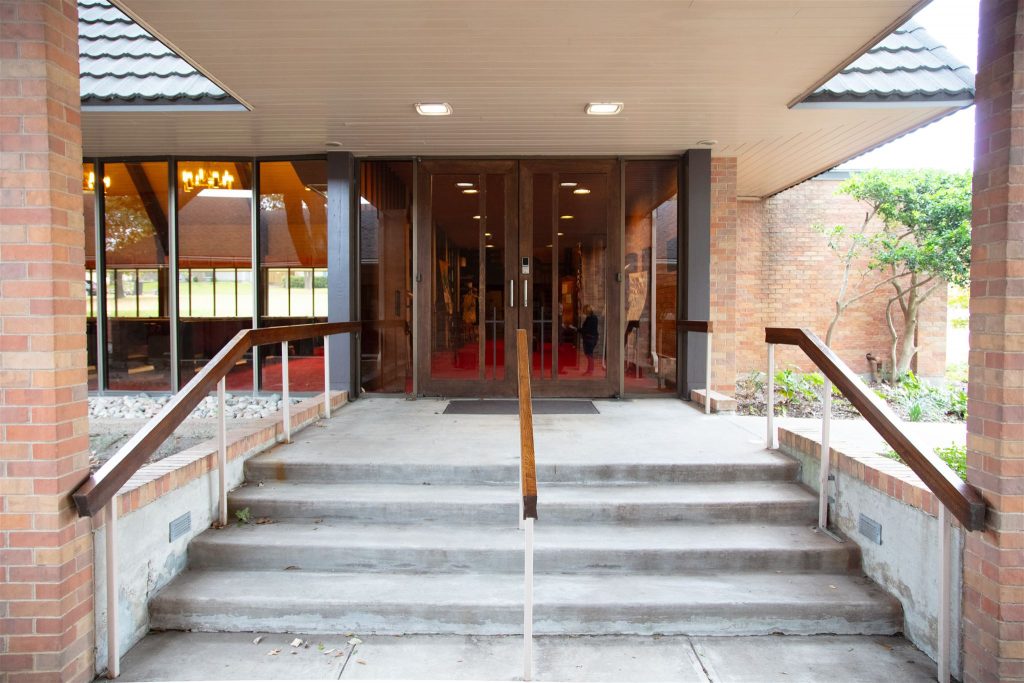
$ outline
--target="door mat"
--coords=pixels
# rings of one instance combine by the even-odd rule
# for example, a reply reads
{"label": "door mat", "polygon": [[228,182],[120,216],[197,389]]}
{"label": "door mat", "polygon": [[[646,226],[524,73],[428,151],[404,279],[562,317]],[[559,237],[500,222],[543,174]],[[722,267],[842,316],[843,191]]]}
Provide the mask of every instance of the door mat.
{"label": "door mat", "polygon": [[[518,400],[512,399],[506,400],[453,400],[449,402],[443,413],[449,415],[519,415]],[[538,415],[571,415],[600,414],[591,400],[533,400],[533,414]]]}

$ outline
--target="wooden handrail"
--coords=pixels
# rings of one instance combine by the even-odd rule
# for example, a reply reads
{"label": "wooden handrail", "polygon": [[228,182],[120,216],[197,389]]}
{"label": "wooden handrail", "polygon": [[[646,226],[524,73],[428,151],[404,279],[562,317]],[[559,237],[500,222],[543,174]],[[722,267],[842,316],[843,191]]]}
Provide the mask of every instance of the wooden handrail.
{"label": "wooden handrail", "polygon": [[136,434],[94,473],[89,476],[71,495],[80,516],[91,516],[100,511],[199,404],[234,367],[237,362],[253,347],[342,333],[358,333],[361,329],[361,322],[339,322],[335,323],[316,323],[241,330]]}
{"label": "wooden handrail", "polygon": [[860,378],[814,333],[804,328],[766,328],[765,343],[798,346],[821,371],[839,390],[934,494],[942,505],[946,506],[969,531],[983,529],[987,505],[977,491],[963,480],[942,460],[918,447],[902,429],[900,420],[884,401],[868,388]]}
{"label": "wooden handrail", "polygon": [[712,321],[692,320],[681,320],[677,322],[677,329],[684,332],[713,333],[713,325]]}
{"label": "wooden handrail", "polygon": [[521,446],[521,471],[523,507],[523,519],[530,518],[537,519],[537,487],[532,413],[532,396],[530,378],[530,369],[529,346],[526,329],[517,329],[518,390]]}

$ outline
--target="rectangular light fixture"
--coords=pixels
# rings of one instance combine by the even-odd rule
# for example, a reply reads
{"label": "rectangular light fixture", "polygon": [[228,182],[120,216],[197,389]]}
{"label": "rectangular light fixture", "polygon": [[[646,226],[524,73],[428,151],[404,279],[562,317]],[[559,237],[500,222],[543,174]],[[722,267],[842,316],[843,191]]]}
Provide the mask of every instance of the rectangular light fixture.
{"label": "rectangular light fixture", "polygon": [[232,189],[210,188],[205,188],[200,191],[197,196],[202,197],[217,197],[240,198],[252,199],[252,191],[243,189]]}
{"label": "rectangular light fixture", "polygon": [[451,106],[445,102],[439,103],[416,103],[415,107],[418,114],[425,116],[446,116],[451,115],[453,111]]}
{"label": "rectangular light fixture", "polygon": [[591,102],[586,107],[586,113],[589,115],[599,115],[603,116],[616,115],[623,111],[623,102]]}

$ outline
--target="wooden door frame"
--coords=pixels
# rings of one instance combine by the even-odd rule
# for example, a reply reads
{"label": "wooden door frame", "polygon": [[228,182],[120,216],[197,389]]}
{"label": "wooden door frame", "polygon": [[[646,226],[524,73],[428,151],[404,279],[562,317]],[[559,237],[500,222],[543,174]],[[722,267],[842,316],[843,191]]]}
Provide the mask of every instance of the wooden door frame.
{"label": "wooden door frame", "polygon": [[[607,353],[607,373],[604,381],[560,380],[533,379],[533,394],[542,397],[581,397],[592,398],[617,396],[620,392],[623,371],[622,356],[622,314],[623,286],[621,282],[622,249],[621,161],[617,159],[545,159],[521,159],[519,167],[520,203],[519,218],[520,254],[528,253],[532,256],[533,229],[532,220],[532,175],[539,173],[605,173],[608,179],[607,234],[608,264],[605,275],[605,290],[608,294],[605,314],[607,335],[605,346]],[[532,338],[532,308],[520,309],[519,326],[527,329]],[[556,271],[552,276],[552,286],[557,290],[559,277]],[[533,273],[530,274],[530,286],[533,290]]]}
{"label": "wooden door frame", "polygon": [[[431,184],[434,175],[449,175],[466,174],[483,176],[497,174],[506,176],[505,201],[505,262],[506,276],[512,272],[518,258],[517,244],[519,195],[517,162],[513,160],[419,160],[416,171],[417,185],[416,227],[417,237],[415,272],[416,302],[417,314],[415,350],[418,394],[428,396],[481,397],[514,396],[516,391],[514,365],[509,365],[509,359],[514,359],[516,321],[510,314],[508,303],[510,294],[506,285],[504,310],[506,321],[504,326],[505,376],[502,380],[486,380],[474,379],[454,380],[432,379],[430,375],[433,323],[434,283],[435,271],[433,255],[434,229],[431,218],[432,204]],[[485,360],[481,354],[480,363],[484,364]]]}

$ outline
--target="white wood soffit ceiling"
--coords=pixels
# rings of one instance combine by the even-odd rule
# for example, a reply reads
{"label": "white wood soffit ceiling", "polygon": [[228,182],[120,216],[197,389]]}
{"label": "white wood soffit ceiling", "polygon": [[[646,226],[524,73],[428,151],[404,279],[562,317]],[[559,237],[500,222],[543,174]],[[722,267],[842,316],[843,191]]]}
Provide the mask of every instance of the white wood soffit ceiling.
{"label": "white wood soffit ceiling", "polygon": [[[246,112],[87,112],[83,117],[85,152],[90,156],[161,154],[194,155],[274,155],[324,152],[326,141],[337,141],[355,154],[412,156],[645,155],[677,154],[705,139],[717,140],[713,155],[738,157],[738,195],[765,197],[949,111],[925,107],[826,109],[790,109],[786,105],[872,45],[923,4],[918,0],[695,0],[689,1],[429,0],[118,0],[119,6],[253,110]],[[623,101],[626,111],[617,117],[587,117],[582,110],[589,101]],[[447,101],[455,108],[451,117],[419,117],[412,108],[416,101]]]}

